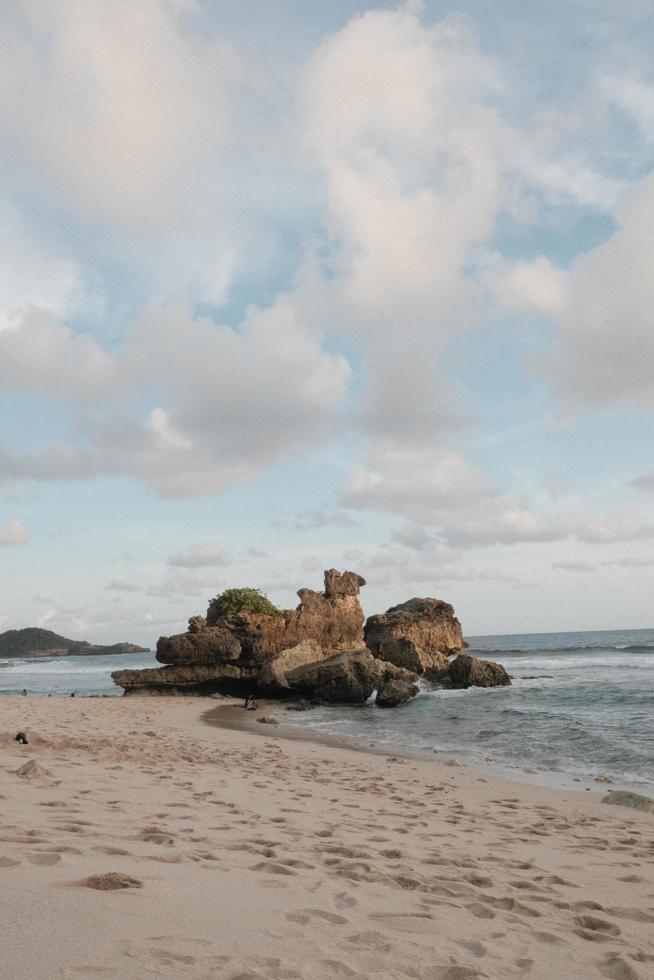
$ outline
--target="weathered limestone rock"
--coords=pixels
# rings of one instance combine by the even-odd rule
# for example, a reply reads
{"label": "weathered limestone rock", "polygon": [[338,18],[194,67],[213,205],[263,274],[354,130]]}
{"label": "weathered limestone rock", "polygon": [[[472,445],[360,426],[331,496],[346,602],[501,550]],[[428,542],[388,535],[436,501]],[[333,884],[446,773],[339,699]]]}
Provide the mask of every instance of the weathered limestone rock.
{"label": "weathered limestone rock", "polygon": [[[363,629],[364,615],[358,599],[359,589],[366,581],[354,572],[339,572],[332,568],[324,573],[325,591],[321,593],[308,589],[299,589],[299,607],[280,616],[245,611],[220,619],[213,619],[209,610],[206,618],[195,616],[189,620],[189,630],[185,633],[158,639],[156,658],[161,664],[198,670],[196,685],[190,674],[180,675],[179,682],[169,673],[159,678],[156,671],[117,671],[112,675],[115,682],[127,690],[143,692],[151,686],[154,692],[182,687],[202,694],[212,690],[223,693],[250,693],[259,669],[273,657],[309,641],[313,643],[314,659],[319,659],[338,651],[364,648]],[[303,647],[303,651],[288,659],[288,667],[307,662],[309,648]],[[263,680],[272,685],[273,676],[266,673]],[[285,671],[284,665],[278,663],[273,671]],[[216,668],[209,672],[203,668]]]}
{"label": "weathered limestone rock", "polygon": [[179,665],[203,665],[216,664],[237,660],[241,654],[241,645],[233,630],[225,626],[207,627],[199,632],[188,632],[167,637],[160,637],[157,644],[156,659],[161,663]]}
{"label": "weathered limestone rock", "polygon": [[415,675],[403,669],[376,659],[366,650],[357,650],[338,654],[286,672],[286,680],[292,692],[332,703],[362,703],[368,700],[375,690],[387,690],[388,707],[395,698],[395,703],[401,703],[418,693],[418,688],[414,685]]}
{"label": "weathered limestone rock", "polygon": [[384,670],[368,651],[356,651],[337,654],[317,662],[300,667],[286,673],[286,679],[293,692],[318,698],[324,701],[335,703],[362,703],[367,700],[383,678]]}
{"label": "weathered limestone rock", "polygon": [[208,665],[199,664],[116,671],[112,674],[115,683],[124,688],[127,695],[207,695],[218,692],[240,696],[244,691],[250,692],[256,686],[256,668],[252,667],[248,669],[228,663]]}
{"label": "weathered limestone rock", "polygon": [[300,603],[296,609],[286,614],[285,633],[287,641],[299,642],[303,639],[315,639],[324,650],[334,651],[364,648],[363,626],[365,618],[358,599],[359,590],[365,583],[365,579],[353,572],[340,573],[334,569],[324,571],[324,592],[320,593],[305,588],[298,591]]}
{"label": "weathered limestone rock", "polygon": [[188,623],[188,632],[192,633],[196,633],[200,632],[206,628],[207,623],[204,617],[199,615],[195,615],[190,617]]}
{"label": "weathered limestone rock", "polygon": [[291,694],[290,686],[286,678],[286,672],[322,659],[323,655],[322,648],[313,638],[301,642],[295,646],[283,651],[271,658],[267,658],[259,669],[257,677],[257,691],[261,694],[276,695]]}
{"label": "weathered limestone rock", "polygon": [[395,707],[405,703],[415,696],[418,692],[418,688],[410,678],[395,678],[383,683],[377,692],[376,703],[379,707]]}
{"label": "weathered limestone rock", "polygon": [[366,645],[376,657],[420,674],[431,668],[447,671],[448,663],[447,654],[461,650],[463,646],[461,626],[451,605],[443,601],[429,598],[414,598],[400,605],[392,607],[385,613],[372,616],[367,620],[364,631]]}
{"label": "weathered limestone rock", "polygon": [[465,654],[460,654],[450,663],[448,671],[449,686],[455,688],[467,688],[471,686],[483,687],[502,686],[507,686],[511,684],[511,679],[503,666],[495,662],[478,659]]}

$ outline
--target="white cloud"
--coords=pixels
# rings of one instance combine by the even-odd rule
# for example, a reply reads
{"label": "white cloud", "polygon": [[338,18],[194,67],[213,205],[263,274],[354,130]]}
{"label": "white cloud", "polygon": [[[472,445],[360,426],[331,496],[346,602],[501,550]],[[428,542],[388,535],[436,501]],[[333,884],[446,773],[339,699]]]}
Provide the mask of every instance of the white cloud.
{"label": "white cloud", "polygon": [[28,232],[16,209],[0,201],[0,331],[13,325],[28,307],[39,307],[57,316],[66,315],[81,305],[84,293],[79,269],[71,259],[58,257],[49,253],[38,240]]}
{"label": "white cloud", "polygon": [[0,547],[9,547],[16,546],[28,543],[30,535],[28,530],[20,520],[16,518],[10,518],[4,525],[0,527]]}
{"label": "white cloud", "polygon": [[563,561],[555,562],[551,564],[552,569],[557,570],[568,571],[580,573],[585,573],[594,571],[597,566],[591,563],[580,560],[576,561]]}
{"label": "white cloud", "polygon": [[110,591],[115,591],[127,593],[133,593],[140,592],[142,588],[132,583],[123,581],[121,580],[113,579],[105,585],[105,590]]}
{"label": "white cloud", "polygon": [[654,256],[654,244],[649,229],[654,221],[654,175],[649,175],[634,188],[616,210],[617,229],[610,239],[572,262],[567,277],[567,294],[556,315],[558,334],[553,351],[533,362],[559,392],[566,406],[573,409],[616,402],[630,402],[647,409],[654,407],[654,382],[651,367],[654,357],[654,334],[651,311],[654,307],[654,278],[651,273]]}
{"label": "white cloud", "polygon": [[[31,314],[20,328],[0,333],[0,381],[46,398],[73,397],[92,402],[78,418],[75,441],[55,443],[30,456],[21,456],[1,447],[4,478],[77,479],[110,472],[132,475],[154,486],[163,496],[183,496],[220,490],[233,483],[254,478],[264,467],[329,439],[337,430],[337,414],[346,394],[351,370],[342,356],[324,351],[321,337],[301,323],[291,298],[282,296],[269,309],[250,308],[239,331],[191,315],[185,307],[150,307],[131,328],[122,347],[110,355],[91,339],[75,334],[43,314]],[[138,405],[153,391],[161,404],[144,412]]]}
{"label": "white cloud", "polygon": [[176,567],[187,568],[214,567],[224,567],[233,563],[233,559],[219,543],[203,542],[192,546],[185,551],[173,555],[168,558],[168,564]]}
{"label": "white cloud", "polygon": [[496,492],[488,477],[468,464],[460,455],[412,448],[403,450],[392,443],[371,451],[367,466],[355,470],[349,483],[341,493],[342,503],[351,508],[371,508],[405,515],[414,521],[430,524],[440,524],[450,516],[467,507],[476,507],[481,501],[493,499]]}
{"label": "white cloud", "polygon": [[643,474],[631,481],[631,485],[641,490],[649,492],[654,492],[654,471]]}
{"label": "white cloud", "polygon": [[114,360],[92,337],[74,332],[70,329],[57,323],[54,317],[43,311],[34,309],[26,311],[14,327],[0,332],[0,383],[6,391],[12,389],[67,401],[98,399],[112,391],[115,395],[122,384]]}

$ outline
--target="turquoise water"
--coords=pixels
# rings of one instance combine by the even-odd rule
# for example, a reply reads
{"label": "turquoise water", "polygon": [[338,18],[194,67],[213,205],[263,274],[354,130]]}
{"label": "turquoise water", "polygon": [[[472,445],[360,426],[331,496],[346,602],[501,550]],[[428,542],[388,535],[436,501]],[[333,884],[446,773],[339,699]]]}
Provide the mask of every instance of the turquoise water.
{"label": "turquoise water", "polygon": [[[469,637],[471,654],[502,662],[513,678],[513,687],[462,691],[425,691],[407,705],[386,711],[372,705],[327,707],[293,715],[293,723],[331,734],[345,734],[393,746],[439,752],[467,757],[476,762],[583,778],[603,774],[626,786],[654,788],[654,629],[646,630]],[[121,695],[109,676],[113,669],[157,666],[153,653],[105,657],[81,657],[0,661],[0,693],[71,694]]]}

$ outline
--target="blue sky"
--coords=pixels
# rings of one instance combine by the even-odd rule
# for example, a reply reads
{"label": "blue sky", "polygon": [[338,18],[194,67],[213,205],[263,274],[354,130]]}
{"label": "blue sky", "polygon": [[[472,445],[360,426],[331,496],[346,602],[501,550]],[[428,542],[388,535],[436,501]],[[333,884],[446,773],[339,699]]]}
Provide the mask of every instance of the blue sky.
{"label": "blue sky", "polygon": [[417,594],[451,600],[468,634],[651,626],[654,462],[652,458],[654,258],[654,11],[645,2],[356,2],[129,0],[24,0],[0,10],[0,178],[0,567],[4,569],[0,628],[40,624],[91,641],[153,641],[179,629],[222,588],[248,583],[289,607],[299,586],[319,587],[325,567],[353,568],[369,581],[361,597],[369,614]]}

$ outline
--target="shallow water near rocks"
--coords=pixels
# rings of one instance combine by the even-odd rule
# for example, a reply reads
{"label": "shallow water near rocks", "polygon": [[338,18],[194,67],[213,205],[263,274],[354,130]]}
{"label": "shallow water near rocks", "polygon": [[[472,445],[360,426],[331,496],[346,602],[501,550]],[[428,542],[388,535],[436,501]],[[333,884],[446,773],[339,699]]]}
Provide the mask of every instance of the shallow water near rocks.
{"label": "shallow water near rocks", "polygon": [[603,774],[619,784],[654,791],[654,630],[613,631],[468,637],[470,655],[500,661],[513,678],[512,687],[461,691],[425,691],[407,705],[388,711],[371,706],[318,708],[292,718],[294,723],[326,733],[352,736],[398,747],[440,752],[467,758],[479,765],[492,761],[496,766],[587,779]]}

